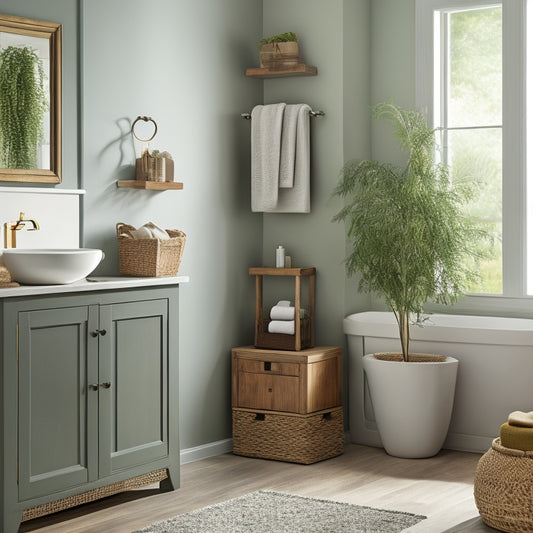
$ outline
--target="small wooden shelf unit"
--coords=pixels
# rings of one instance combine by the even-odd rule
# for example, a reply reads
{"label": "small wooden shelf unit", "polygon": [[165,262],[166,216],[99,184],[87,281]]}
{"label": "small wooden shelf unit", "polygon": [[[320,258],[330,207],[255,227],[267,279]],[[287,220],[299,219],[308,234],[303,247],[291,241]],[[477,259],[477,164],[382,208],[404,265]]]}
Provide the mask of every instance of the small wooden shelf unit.
{"label": "small wooden shelf unit", "polygon": [[[258,348],[289,350],[298,350],[314,347],[314,319],[315,299],[316,267],[292,268],[258,267],[252,267],[248,270],[250,275],[254,275],[256,279],[255,324],[255,336],[254,345]],[[263,276],[289,276],[294,277],[295,287],[294,299],[295,315],[295,334],[291,335],[268,332],[269,317],[264,317],[263,304]],[[301,277],[309,277],[309,316],[298,319],[301,302]]]}

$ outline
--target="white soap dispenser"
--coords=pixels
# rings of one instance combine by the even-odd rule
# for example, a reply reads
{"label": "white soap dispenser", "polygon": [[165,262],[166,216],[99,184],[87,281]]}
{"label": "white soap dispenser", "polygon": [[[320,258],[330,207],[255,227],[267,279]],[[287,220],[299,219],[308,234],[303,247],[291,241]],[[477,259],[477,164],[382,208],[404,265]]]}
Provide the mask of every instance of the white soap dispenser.
{"label": "white soap dispenser", "polygon": [[283,246],[279,244],[276,250],[276,267],[279,268],[284,268],[285,264],[285,250]]}

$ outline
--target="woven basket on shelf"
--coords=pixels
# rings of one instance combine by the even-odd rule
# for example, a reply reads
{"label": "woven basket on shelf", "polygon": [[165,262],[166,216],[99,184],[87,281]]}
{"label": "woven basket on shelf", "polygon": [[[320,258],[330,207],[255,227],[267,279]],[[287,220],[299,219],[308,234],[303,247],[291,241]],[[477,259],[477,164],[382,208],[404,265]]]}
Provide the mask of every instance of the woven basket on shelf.
{"label": "woven basket on shelf", "polygon": [[524,451],[507,448],[501,445],[500,438],[496,438],[492,444],[492,448],[482,456],[478,463],[475,475],[474,494],[476,504],[483,521],[488,525],[499,530],[510,533],[524,533],[533,531],[533,451]]}
{"label": "woven basket on shelf", "polygon": [[136,229],[132,226],[124,223],[117,223],[116,227],[119,251],[119,270],[122,275],[155,277],[174,276],[178,272],[183,253],[186,240],[186,234],[179,230],[166,230],[171,239],[134,239],[130,233]]}

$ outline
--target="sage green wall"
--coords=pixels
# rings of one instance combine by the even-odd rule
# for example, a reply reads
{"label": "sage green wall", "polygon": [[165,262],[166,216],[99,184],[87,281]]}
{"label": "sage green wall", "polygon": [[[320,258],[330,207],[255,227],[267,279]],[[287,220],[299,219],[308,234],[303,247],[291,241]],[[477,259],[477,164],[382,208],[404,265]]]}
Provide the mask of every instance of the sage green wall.
{"label": "sage green wall", "polygon": [[[370,53],[371,71],[371,104],[391,99],[396,103],[407,108],[415,109],[415,0],[372,0]],[[405,162],[405,154],[399,147],[389,125],[381,121],[371,121],[371,132],[372,159],[388,162],[402,166]],[[372,294],[369,308],[373,310],[389,310],[382,298]]]}
{"label": "sage green wall", "polygon": [[[83,145],[81,186],[87,190],[84,202],[84,246],[103,248],[107,256],[100,273],[116,274],[118,270],[115,224],[122,221],[138,227],[149,220],[165,228],[179,228],[188,235],[180,273],[191,277],[191,282],[180,287],[180,408],[181,448],[188,448],[231,437],[230,368],[231,347],[253,342],[254,283],[247,273],[248,266],[261,264],[262,216],[250,212],[250,163],[249,148],[250,124],[240,118],[240,113],[250,110],[262,97],[262,86],[244,76],[245,68],[257,62],[256,38],[261,33],[262,3],[258,0],[150,0],[87,0],[82,3],[82,63]],[[116,188],[116,178],[133,178],[135,154],[130,133],[131,122],[139,115],[148,115],[156,119],[159,130],[150,147],[168,150],[175,160],[175,179],[184,183],[183,191],[152,192]]]}
{"label": "sage green wall", "polygon": [[269,0],[263,3],[263,34],[267,36],[286,31],[294,31],[299,35],[301,54],[307,64],[318,66],[318,76],[265,80],[264,85],[265,103],[281,102],[294,103],[304,102],[327,113],[325,117],[311,119],[311,183],[311,214],[265,214],[263,222],[263,264],[273,265],[275,245],[283,244],[297,266],[317,266],[317,294],[316,339],[318,345],[345,345],[341,322],[347,313],[368,309],[368,296],[356,293],[354,281],[346,279],[343,261],[346,255],[344,226],[330,221],[343,204],[330,196],[338,181],[340,170],[346,160],[370,156],[368,105],[370,88],[369,37],[370,9],[368,0],[290,0]]}
{"label": "sage green wall", "polygon": [[[371,105],[391,98],[396,103],[407,108],[415,108],[415,0],[371,0],[371,39],[370,43],[371,77]],[[378,123],[374,121],[372,125],[372,158],[393,163],[404,161],[405,157],[397,147],[397,143],[388,126],[384,123]]]}
{"label": "sage green wall", "polygon": [[[0,13],[10,15],[55,22],[62,24],[62,53],[63,67],[62,71],[63,79],[62,102],[63,109],[62,122],[63,133],[62,170],[62,183],[55,187],[73,189],[78,187],[79,160],[78,153],[79,138],[78,134],[79,114],[78,89],[78,64],[79,8],[77,0],[46,0],[45,2],[37,0],[2,0],[0,4]],[[38,185],[44,187],[53,187],[53,185],[29,183],[2,182],[2,186],[31,187]]]}

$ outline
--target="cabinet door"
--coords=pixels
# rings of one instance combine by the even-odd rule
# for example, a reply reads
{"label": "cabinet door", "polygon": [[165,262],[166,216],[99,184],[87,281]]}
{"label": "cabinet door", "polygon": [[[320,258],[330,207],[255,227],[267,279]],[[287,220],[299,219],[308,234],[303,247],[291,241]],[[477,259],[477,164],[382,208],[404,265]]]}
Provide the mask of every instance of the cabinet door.
{"label": "cabinet door", "polygon": [[100,477],[128,468],[168,456],[168,299],[156,299],[144,301],[104,305],[100,309],[100,330],[106,330],[106,335],[99,335],[100,351],[99,399],[100,427]]}
{"label": "cabinet door", "polygon": [[19,391],[18,395],[19,407],[18,447],[19,461],[19,496],[21,500],[50,493],[82,484],[97,478],[97,449],[98,429],[96,424],[97,410],[97,393],[87,390],[87,383],[96,378],[98,365],[97,340],[87,336],[89,331],[98,326],[98,306],[82,306],[76,307],[19,312]]}

